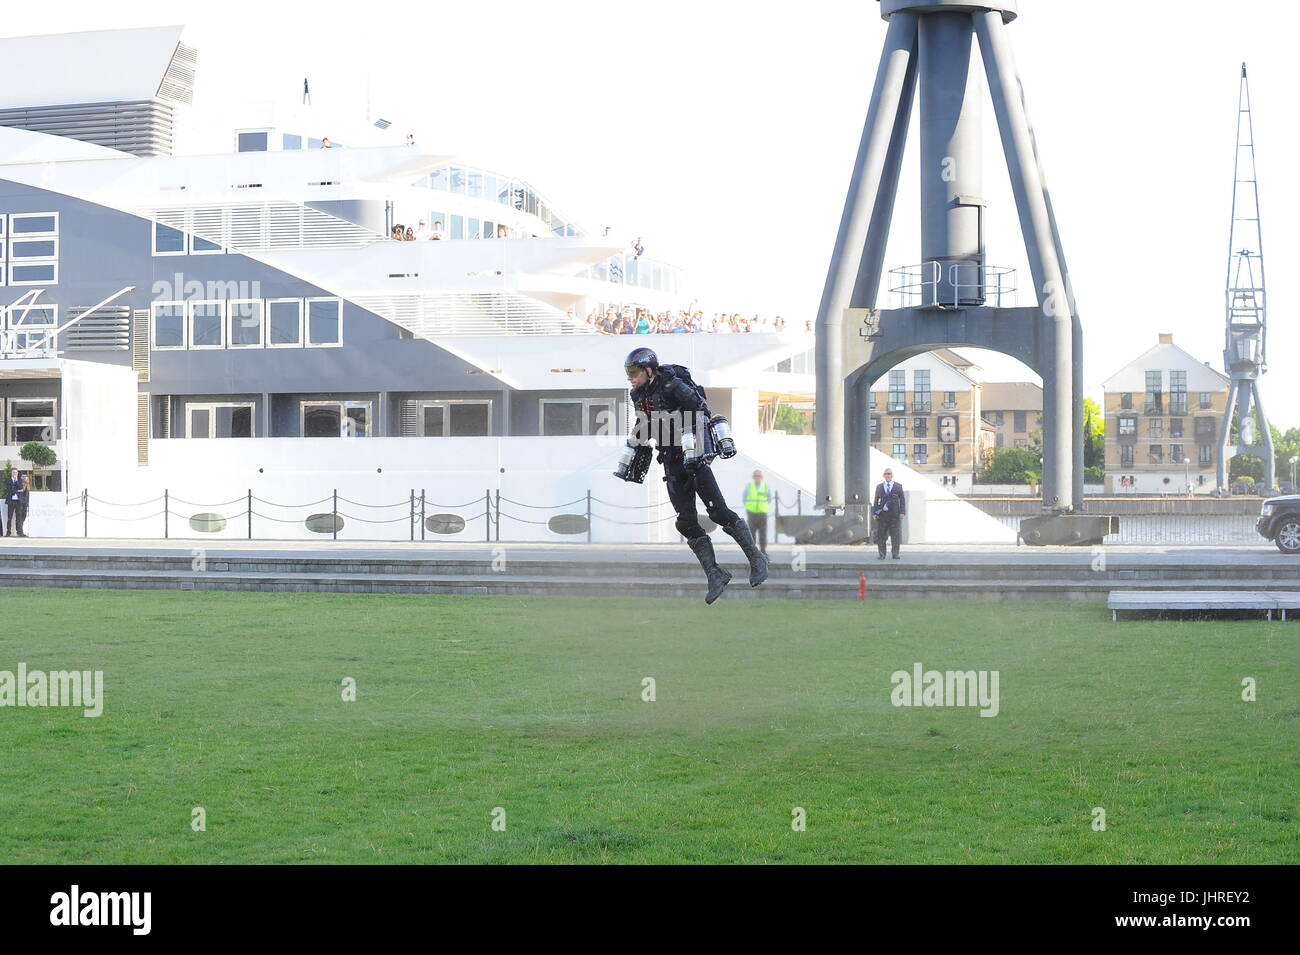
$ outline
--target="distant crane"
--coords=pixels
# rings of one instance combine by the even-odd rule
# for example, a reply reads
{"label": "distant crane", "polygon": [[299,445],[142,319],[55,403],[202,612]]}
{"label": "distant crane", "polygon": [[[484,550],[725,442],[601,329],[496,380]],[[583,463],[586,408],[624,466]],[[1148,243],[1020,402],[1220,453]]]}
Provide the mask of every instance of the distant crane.
{"label": "distant crane", "polygon": [[[1264,488],[1272,488],[1275,478],[1274,449],[1257,382],[1266,371],[1266,293],[1252,122],[1246,63],[1241,68],[1228,269],[1225,294],[1226,312],[1224,367],[1230,378],[1230,391],[1220,431],[1217,464],[1217,487],[1221,493],[1226,487],[1230,460],[1237,454],[1254,454],[1264,459]],[[1234,409],[1237,422],[1237,443],[1230,444]],[[1252,411],[1256,412],[1260,426],[1256,435]]]}

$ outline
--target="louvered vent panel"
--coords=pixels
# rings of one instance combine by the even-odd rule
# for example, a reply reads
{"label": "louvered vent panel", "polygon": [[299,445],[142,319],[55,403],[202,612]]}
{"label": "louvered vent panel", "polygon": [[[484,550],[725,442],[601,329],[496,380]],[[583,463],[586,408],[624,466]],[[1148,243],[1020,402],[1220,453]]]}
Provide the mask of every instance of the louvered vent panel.
{"label": "louvered vent panel", "polygon": [[172,395],[165,395],[160,397],[159,401],[160,413],[160,436],[163,438],[171,438],[171,413]]}
{"label": "louvered vent panel", "polygon": [[180,42],[160,84],[157,94],[160,99],[169,100],[186,104],[192,104],[197,60],[197,51],[192,47]]}
{"label": "louvered vent panel", "polygon": [[191,233],[235,251],[244,252],[313,249],[360,249],[385,238],[380,234],[334,216],[290,202],[264,202],[137,210],[141,215],[177,229]]}
{"label": "louvered vent panel", "polygon": [[556,309],[523,295],[498,292],[446,292],[402,295],[357,295],[350,299],[360,306],[426,339],[457,336],[597,334],[592,328]]}
{"label": "louvered vent panel", "polygon": [[149,428],[150,419],[149,415],[150,403],[150,394],[140,392],[137,396],[137,462],[140,467],[148,466],[149,462],[148,454],[150,433]]}
{"label": "louvered vent panel", "polygon": [[[129,306],[110,306],[101,307],[69,327],[63,334],[65,351],[72,352],[97,351],[125,351],[131,348],[131,310]],[[89,312],[88,307],[73,307],[68,310],[69,321]]]}
{"label": "louvered vent panel", "polygon": [[0,110],[0,125],[66,137],[144,156],[171,155],[173,143],[174,109],[170,103],[158,100],[146,100],[8,108]]}
{"label": "louvered vent panel", "polygon": [[150,331],[151,317],[149,309],[141,309],[133,311],[132,347],[132,365],[138,376],[139,382],[148,382],[150,378]]}
{"label": "louvered vent panel", "polygon": [[401,403],[400,416],[400,432],[401,436],[413,437],[418,435],[418,411],[415,399],[403,399]]}

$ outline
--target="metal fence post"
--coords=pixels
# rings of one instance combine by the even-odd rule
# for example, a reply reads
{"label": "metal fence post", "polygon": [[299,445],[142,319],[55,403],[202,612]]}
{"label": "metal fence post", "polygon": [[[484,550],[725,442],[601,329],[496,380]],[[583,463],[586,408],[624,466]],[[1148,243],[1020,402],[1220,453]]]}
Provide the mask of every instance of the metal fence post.
{"label": "metal fence post", "polygon": [[414,489],[410,489],[410,508],[409,519],[410,541],[414,541],[415,502]]}
{"label": "metal fence post", "polygon": [[164,492],[164,539],[168,539],[169,535],[169,490],[165,489]]}
{"label": "metal fence post", "polygon": [[252,506],[253,500],[252,493],[252,489],[248,489],[247,504],[247,516],[248,538],[251,542],[252,536]]}
{"label": "metal fence post", "polygon": [[494,539],[499,542],[500,538],[500,492],[497,488],[494,493],[495,497],[495,524]]}
{"label": "metal fence post", "polygon": [[587,542],[590,543],[592,542],[591,510],[592,496],[590,488],[586,495],[586,509],[587,531]]}
{"label": "metal fence post", "polygon": [[83,488],[82,497],[83,519],[83,537],[88,537],[88,488]]}
{"label": "metal fence post", "polygon": [[426,491],[421,488],[420,503],[421,525],[421,539],[423,542],[426,538],[427,523],[426,510]]}
{"label": "metal fence post", "polygon": [[491,542],[491,495],[490,490],[485,490],[485,542]]}
{"label": "metal fence post", "polygon": [[337,541],[338,521],[338,510],[337,506],[338,500],[338,496],[337,489],[333,489],[332,522],[332,539]]}

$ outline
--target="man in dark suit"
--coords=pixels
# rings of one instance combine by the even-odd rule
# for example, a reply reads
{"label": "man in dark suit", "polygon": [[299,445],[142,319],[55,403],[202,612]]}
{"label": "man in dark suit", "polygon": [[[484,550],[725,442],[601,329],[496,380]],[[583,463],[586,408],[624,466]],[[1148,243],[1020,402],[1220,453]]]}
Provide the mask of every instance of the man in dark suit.
{"label": "man in dark suit", "polygon": [[16,522],[18,524],[19,536],[24,536],[21,532],[21,523],[18,519],[21,509],[23,481],[20,477],[17,467],[13,467],[5,482],[6,520],[4,536],[13,536]]}
{"label": "man in dark suit", "polygon": [[883,473],[883,480],[875,489],[872,511],[876,524],[875,534],[879,552],[878,560],[886,560],[886,537],[892,538],[892,557],[898,560],[901,540],[901,519],[905,516],[906,504],[901,484],[893,480],[893,471],[887,468]]}

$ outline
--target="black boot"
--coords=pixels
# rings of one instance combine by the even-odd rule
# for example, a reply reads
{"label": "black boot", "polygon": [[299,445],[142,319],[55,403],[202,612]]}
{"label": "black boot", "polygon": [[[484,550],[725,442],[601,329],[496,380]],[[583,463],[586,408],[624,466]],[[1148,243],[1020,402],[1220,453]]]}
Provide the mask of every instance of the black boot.
{"label": "black boot", "polygon": [[709,588],[706,597],[706,604],[711,604],[719,597],[732,578],[731,573],[719,567],[716,561],[711,539],[706,535],[686,540],[688,544],[695,554],[706,574]]}
{"label": "black boot", "polygon": [[738,543],[749,562],[750,568],[750,575],[749,580],[751,587],[756,587],[765,581],[768,576],[768,558],[758,549],[746,524],[740,519],[731,525],[721,528]]}

